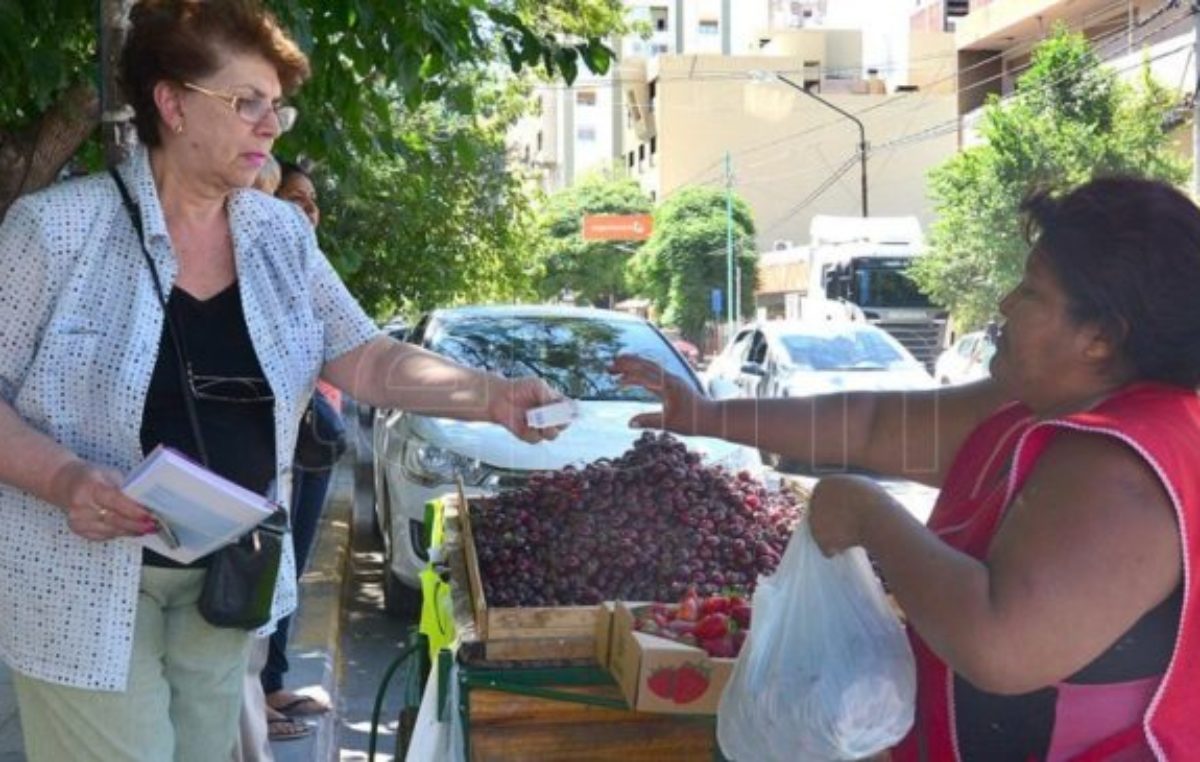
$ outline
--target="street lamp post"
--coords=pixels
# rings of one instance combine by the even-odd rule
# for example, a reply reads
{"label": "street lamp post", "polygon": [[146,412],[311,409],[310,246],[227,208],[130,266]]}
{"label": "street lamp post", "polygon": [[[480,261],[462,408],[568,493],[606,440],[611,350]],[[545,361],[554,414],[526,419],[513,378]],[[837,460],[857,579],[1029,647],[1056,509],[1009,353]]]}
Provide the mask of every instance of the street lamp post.
{"label": "street lamp post", "polygon": [[864,125],[859,118],[828,101],[820,97],[801,85],[777,73],[771,73],[771,78],[783,83],[806,95],[812,99],[837,112],[855,123],[859,132],[859,156],[861,171],[861,214],[864,218],[869,216],[868,209],[867,151],[868,147]]}

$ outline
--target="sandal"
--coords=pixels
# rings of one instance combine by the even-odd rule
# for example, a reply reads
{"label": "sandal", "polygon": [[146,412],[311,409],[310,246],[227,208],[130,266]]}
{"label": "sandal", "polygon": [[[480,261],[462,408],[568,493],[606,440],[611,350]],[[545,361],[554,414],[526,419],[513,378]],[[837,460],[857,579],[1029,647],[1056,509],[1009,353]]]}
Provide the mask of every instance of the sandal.
{"label": "sandal", "polygon": [[274,711],[289,717],[299,717],[323,715],[330,711],[330,705],[317,698],[301,694],[294,694],[284,691],[279,691],[276,695],[282,695],[290,698],[281,704],[274,704],[268,698],[267,705]]}
{"label": "sandal", "polygon": [[277,718],[268,718],[268,737],[271,742],[295,740],[309,736],[314,731],[310,724],[284,716]]}

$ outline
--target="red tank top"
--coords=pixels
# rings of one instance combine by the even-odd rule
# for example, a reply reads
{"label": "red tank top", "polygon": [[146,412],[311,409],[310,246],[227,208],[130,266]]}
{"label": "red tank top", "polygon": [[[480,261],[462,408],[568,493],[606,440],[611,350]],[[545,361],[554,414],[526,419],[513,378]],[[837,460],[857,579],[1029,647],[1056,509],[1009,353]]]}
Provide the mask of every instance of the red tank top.
{"label": "red tank top", "polygon": [[[1133,722],[1108,722],[1098,730],[1092,714],[1091,740],[1069,758],[1084,761],[1155,758],[1182,760],[1200,751],[1200,645],[1195,620],[1200,608],[1200,592],[1192,582],[1192,560],[1200,558],[1200,400],[1194,392],[1160,384],[1139,383],[1122,389],[1090,411],[1054,420],[1036,421],[1028,409],[1014,403],[1000,409],[972,432],[956,456],[927,525],[948,544],[976,558],[984,559],[1004,513],[1056,433],[1068,428],[1116,437],[1136,451],[1154,469],[1171,499],[1180,526],[1184,556],[1184,581],[1178,630],[1166,672],[1137,701]],[[961,760],[956,732],[954,675],[914,632],[910,631],[918,668],[918,711],[914,729],[893,753],[895,762]]]}

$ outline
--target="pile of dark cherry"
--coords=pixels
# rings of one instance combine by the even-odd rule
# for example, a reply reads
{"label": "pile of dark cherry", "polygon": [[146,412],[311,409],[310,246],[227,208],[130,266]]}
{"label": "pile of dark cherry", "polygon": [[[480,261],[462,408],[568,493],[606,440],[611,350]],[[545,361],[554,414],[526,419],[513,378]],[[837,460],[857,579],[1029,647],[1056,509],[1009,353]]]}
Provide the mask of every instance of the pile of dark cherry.
{"label": "pile of dark cherry", "polygon": [[534,476],[524,487],[483,501],[472,511],[472,525],[485,593],[489,606],[550,606],[592,604],[605,600],[674,601],[692,587],[702,596],[733,588],[749,596],[759,575],[774,572],[801,511],[796,497],[787,492],[770,492],[747,471],[734,473],[718,465],[703,465],[700,456],[669,435],[647,432],[621,457]]}

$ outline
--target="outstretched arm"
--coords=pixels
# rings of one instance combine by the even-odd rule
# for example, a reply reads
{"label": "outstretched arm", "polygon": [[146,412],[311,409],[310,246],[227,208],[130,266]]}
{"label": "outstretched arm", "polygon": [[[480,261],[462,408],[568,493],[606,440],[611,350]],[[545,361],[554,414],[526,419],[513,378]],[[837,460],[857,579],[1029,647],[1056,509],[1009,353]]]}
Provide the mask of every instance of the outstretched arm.
{"label": "outstretched arm", "polygon": [[613,371],[621,376],[622,383],[643,386],[663,399],[663,412],[635,417],[634,425],[725,439],[779,454],[817,470],[853,466],[939,486],[955,452],[972,429],[1006,400],[1002,392],[991,382],[919,392],[863,392],[774,399],[735,399],[716,401],[699,396],[690,385],[668,373],[652,361],[624,355],[615,361]]}
{"label": "outstretched arm", "polygon": [[554,438],[560,429],[531,429],[525,423],[526,410],[556,401],[562,397],[541,380],[532,378],[510,379],[462,366],[442,356],[413,345],[387,337],[378,337],[370,342],[340,356],[325,365],[322,375],[326,380],[360,400],[382,408],[398,408],[418,413],[471,421],[487,421],[503,425],[519,438],[531,442]]}

